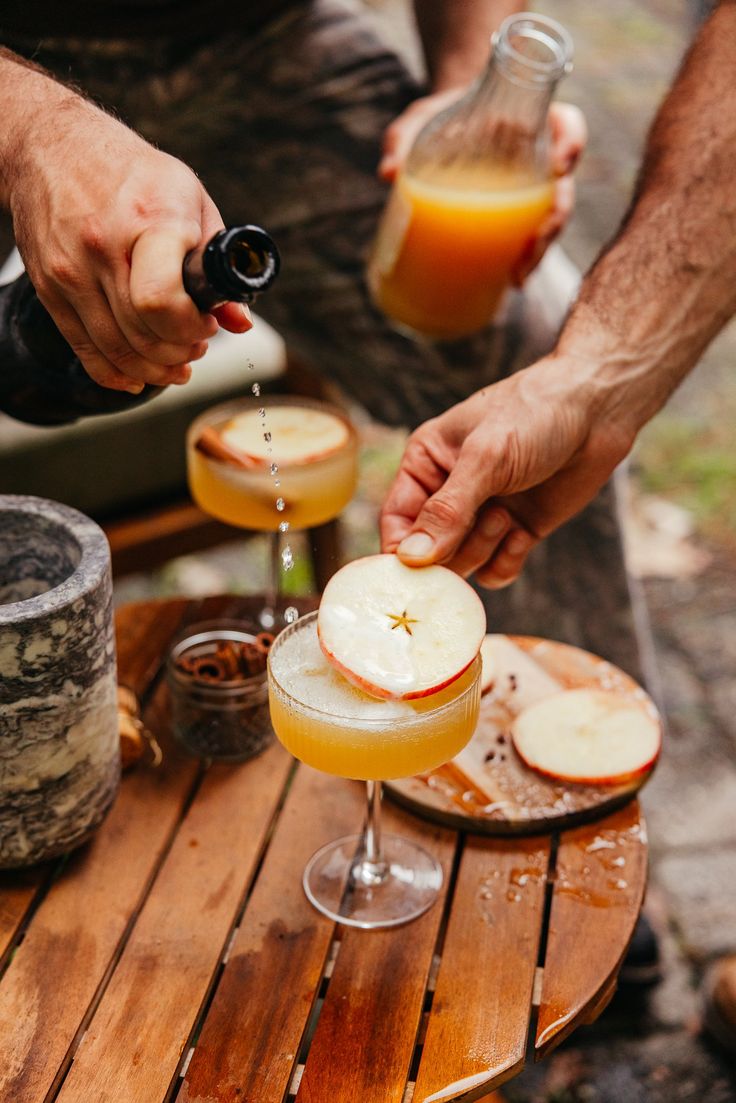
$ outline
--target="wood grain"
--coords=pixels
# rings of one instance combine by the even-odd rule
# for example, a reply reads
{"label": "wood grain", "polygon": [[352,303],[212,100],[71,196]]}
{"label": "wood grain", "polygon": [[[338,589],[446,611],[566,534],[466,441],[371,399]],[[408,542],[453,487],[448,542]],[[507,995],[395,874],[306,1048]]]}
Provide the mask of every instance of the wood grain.
{"label": "wood grain", "polygon": [[587,785],[558,782],[529,769],[516,754],[510,734],[515,717],[528,706],[565,689],[592,687],[607,690],[640,703],[649,700],[639,685],[624,672],[589,652],[561,643],[529,637],[496,635],[489,637],[495,684],[482,699],[477,729],[468,745],[450,762],[424,775],[387,782],[386,793],[410,810],[457,829],[492,835],[527,835],[566,829],[602,817],[630,800],[651,774],[651,770],[634,779],[614,785]]}
{"label": "wood grain", "polygon": [[[115,959],[116,952],[138,910],[181,817],[181,811],[199,775],[199,764],[182,756],[168,736],[168,700],[166,687],[161,685],[144,713],[144,720],[164,749],[164,764],[157,770],[141,767],[126,775],[113,809],[91,842],[68,859],[61,873],[36,912],[23,941],[0,983],[0,1043],[6,1056],[0,1068],[0,1103],[39,1103],[63,1072],[86,1016]],[[124,659],[129,654],[137,672],[133,682],[139,687],[154,674],[147,641],[156,635],[158,651],[184,610],[180,604],[175,613],[152,622],[135,608],[121,614]]]}
{"label": "wood grain", "polygon": [[422,917],[401,927],[375,931],[344,929],[339,952],[297,1095],[297,1103],[401,1103],[409,1073],[445,897],[457,837],[442,829],[422,824],[391,808],[385,809],[385,829],[421,844],[442,864],[445,876],[441,897]]}
{"label": "wood grain", "polygon": [[461,862],[412,1103],[439,1103],[455,1099],[467,1101],[481,1098],[517,1073],[523,1067],[539,941],[541,934],[550,847],[547,839],[492,840],[476,837],[467,839]]}
{"label": "wood grain", "polygon": [[291,1080],[304,1031],[317,996],[335,925],[311,906],[302,890],[301,879],[305,864],[315,850],[339,836],[359,831],[363,820],[363,796],[360,786],[299,766],[268,851],[267,858],[250,899],[180,1092],[179,1103],[243,1103],[246,1099],[266,1103],[281,1103]]}
{"label": "wood grain", "polygon": [[260,756],[237,767],[210,767],[184,819],[88,1030],[57,1100],[61,1103],[122,1103],[164,1099],[202,1005],[215,976],[240,905],[257,863],[292,762],[280,745],[275,744]]}
{"label": "wood grain", "polygon": [[[290,761],[277,745],[251,763],[206,771],[171,742],[167,688],[160,668],[171,640],[183,625],[219,616],[248,617],[259,607],[259,598],[214,597],[206,600],[145,603],[119,611],[120,679],[145,701],[144,720],[164,748],[164,764],[158,771],[141,765],[125,777],[117,803],[91,843],[67,860],[38,904],[33,878],[49,871],[5,875],[0,882],[0,948],[11,946],[28,908],[38,906],[0,983],[0,1103],[163,1103],[192,1037],[197,1046],[177,1100],[187,1103],[284,1103],[296,1066],[302,1071],[297,1103],[401,1103],[408,1078],[416,1076],[412,1103],[480,1099],[518,1070],[523,1057],[543,907],[549,846],[545,839],[471,837],[465,843],[441,948],[437,981],[429,1013],[422,1011],[444,913],[437,905],[418,921],[390,931],[367,932],[337,927],[310,907],[299,882],[306,859],[327,840],[358,830],[363,818],[363,787],[299,767],[280,813],[276,812]],[[601,1010],[610,995],[643,898],[647,839],[634,801],[597,823],[567,831],[561,836],[550,919],[536,1043],[540,1055]],[[458,841],[445,830],[385,807],[386,828],[420,840],[449,867]],[[255,872],[259,872],[222,973],[219,961]],[[425,1033],[417,1072],[416,1044]]]}
{"label": "wood grain", "polygon": [[26,871],[3,871],[0,875],[0,969],[4,966],[6,957],[12,946],[25,917],[38,894],[43,892],[46,884],[52,874],[53,865],[49,863]]}
{"label": "wood grain", "polygon": [[163,655],[168,645],[186,617],[196,615],[196,606],[184,599],[167,601],[153,601],[131,604],[119,610],[116,615],[116,640],[119,683],[128,687],[140,698],[144,697],[156,677],[161,671]]}
{"label": "wood grain", "polygon": [[616,975],[633,932],[645,893],[647,868],[646,830],[637,802],[633,800],[628,806],[595,824],[566,833],[562,836],[558,852],[536,1038],[536,1048],[540,1056],[546,1054],[580,1024],[593,1020],[605,1006],[613,991]]}

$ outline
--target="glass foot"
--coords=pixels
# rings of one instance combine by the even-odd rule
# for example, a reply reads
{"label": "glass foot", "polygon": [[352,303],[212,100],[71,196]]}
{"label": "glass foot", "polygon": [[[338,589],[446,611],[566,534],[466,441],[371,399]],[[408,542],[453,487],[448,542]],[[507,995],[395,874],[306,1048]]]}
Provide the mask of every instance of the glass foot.
{"label": "glass foot", "polygon": [[323,847],[315,853],[306,866],[303,877],[304,890],[311,903],[321,912],[336,922],[365,929],[392,927],[408,922],[423,914],[436,900],[443,881],[442,869],[433,857],[421,847],[399,836],[383,835],[381,841],[381,863],[374,863],[366,861],[362,836],[357,834],[339,839]]}

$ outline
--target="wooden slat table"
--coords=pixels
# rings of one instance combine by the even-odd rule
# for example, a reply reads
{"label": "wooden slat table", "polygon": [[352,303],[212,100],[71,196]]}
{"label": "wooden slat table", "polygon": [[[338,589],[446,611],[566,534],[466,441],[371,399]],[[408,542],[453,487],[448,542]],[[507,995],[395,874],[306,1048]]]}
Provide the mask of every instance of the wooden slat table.
{"label": "wooden slat table", "polygon": [[215,598],[202,601],[171,600],[125,607],[118,616],[120,678],[143,702],[145,723],[163,745],[164,763],[157,769],[141,765],[126,775],[114,808],[90,845],[56,865],[0,878],[0,1041],[0,1103],[393,1103],[479,1100],[520,1070],[528,1053],[530,1023],[535,1024],[531,1048],[541,1055],[606,1005],[642,901],[646,872],[646,835],[636,800],[597,823],[552,837],[496,838],[459,835],[385,804],[386,828],[417,839],[442,862],[446,875],[442,899],[417,922],[376,933],[338,927],[310,907],[300,885],[306,859],[327,840],[361,829],[363,786],[297,766],[276,742],[259,758],[235,767],[203,767],[171,742],[162,662],[172,637],[185,623],[253,611],[254,599]]}

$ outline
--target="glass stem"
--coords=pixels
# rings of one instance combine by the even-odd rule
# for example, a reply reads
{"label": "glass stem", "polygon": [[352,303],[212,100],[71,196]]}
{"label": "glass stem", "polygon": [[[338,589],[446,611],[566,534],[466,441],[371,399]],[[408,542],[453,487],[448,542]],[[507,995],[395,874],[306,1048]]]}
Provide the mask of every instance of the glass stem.
{"label": "glass stem", "polygon": [[272,628],[276,625],[278,600],[280,595],[281,547],[280,533],[277,531],[268,533],[269,542],[265,594],[265,605],[260,618],[263,628]]}
{"label": "glass stem", "polygon": [[363,842],[362,855],[354,875],[363,885],[379,885],[388,875],[388,865],[382,856],[381,841],[381,811],[382,785],[380,781],[369,780],[366,784],[367,788],[367,811]]}

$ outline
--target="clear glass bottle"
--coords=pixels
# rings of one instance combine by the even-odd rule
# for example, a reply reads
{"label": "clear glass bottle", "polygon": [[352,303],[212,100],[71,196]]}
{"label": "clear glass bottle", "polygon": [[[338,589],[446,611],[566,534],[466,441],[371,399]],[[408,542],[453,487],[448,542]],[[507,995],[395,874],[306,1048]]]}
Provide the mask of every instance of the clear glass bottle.
{"label": "clear glass bottle", "polygon": [[[102,387],[89,377],[38,298],[28,275],[24,274],[0,289],[0,410],[19,420],[41,425],[56,425],[74,421],[80,417],[122,411],[147,401],[162,391],[161,387],[147,386],[137,395]],[[209,311],[228,301],[249,302],[269,287],[278,274],[280,262],[278,250],[270,236],[258,226],[246,225],[222,229],[201,248],[191,251],[185,259],[182,272],[185,288],[201,311]]]}
{"label": "clear glass bottle", "polygon": [[507,18],[492,39],[492,55],[485,71],[463,97],[432,119],[419,134],[393,186],[368,265],[367,281],[375,303],[401,327],[438,340],[456,339],[478,331],[493,319],[514,268],[552,207],[554,185],[550,171],[547,111],[558,79],[571,68],[572,44],[568,33],[554,20],[534,13],[522,13]]}

